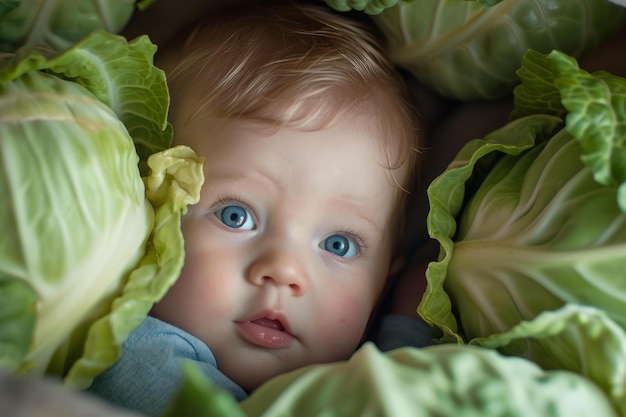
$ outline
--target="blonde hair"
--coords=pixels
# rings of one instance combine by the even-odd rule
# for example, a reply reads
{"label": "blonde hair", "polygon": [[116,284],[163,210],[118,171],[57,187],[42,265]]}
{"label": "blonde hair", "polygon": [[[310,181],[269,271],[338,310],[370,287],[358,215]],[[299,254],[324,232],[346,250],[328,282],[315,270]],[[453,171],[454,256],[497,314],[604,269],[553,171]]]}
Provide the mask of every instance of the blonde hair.
{"label": "blonde hair", "polygon": [[[221,119],[247,119],[279,126],[304,127],[322,127],[350,114],[366,111],[380,133],[382,150],[390,171],[405,166],[409,167],[407,177],[397,183],[405,190],[413,185],[419,142],[419,123],[404,81],[385,56],[371,27],[337,12],[320,3],[272,1],[260,4],[242,6],[246,9],[227,10],[195,25],[180,38],[176,39],[157,55],[157,64],[165,70],[170,88],[173,115],[179,111],[189,118],[208,116]],[[178,108],[179,104],[191,99],[192,107]]]}

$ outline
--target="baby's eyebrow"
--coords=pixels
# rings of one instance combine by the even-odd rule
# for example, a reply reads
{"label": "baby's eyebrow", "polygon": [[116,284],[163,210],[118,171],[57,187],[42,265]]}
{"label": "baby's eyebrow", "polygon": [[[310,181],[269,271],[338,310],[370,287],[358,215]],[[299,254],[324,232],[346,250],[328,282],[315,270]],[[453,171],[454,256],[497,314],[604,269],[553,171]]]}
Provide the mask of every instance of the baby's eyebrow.
{"label": "baby's eyebrow", "polygon": [[276,187],[278,182],[270,175],[260,172],[251,172],[250,170],[239,167],[234,167],[224,170],[225,169],[216,170],[213,172],[209,171],[210,180],[216,183],[242,182],[249,181],[253,181],[261,186],[262,185],[268,187]]}
{"label": "baby's eyebrow", "polygon": [[384,230],[383,225],[379,224],[363,209],[363,205],[356,202],[350,197],[345,197],[332,200],[331,203],[336,205],[345,207],[345,209],[351,212],[355,213],[357,218],[362,220],[369,225],[369,227],[377,233],[383,233]]}

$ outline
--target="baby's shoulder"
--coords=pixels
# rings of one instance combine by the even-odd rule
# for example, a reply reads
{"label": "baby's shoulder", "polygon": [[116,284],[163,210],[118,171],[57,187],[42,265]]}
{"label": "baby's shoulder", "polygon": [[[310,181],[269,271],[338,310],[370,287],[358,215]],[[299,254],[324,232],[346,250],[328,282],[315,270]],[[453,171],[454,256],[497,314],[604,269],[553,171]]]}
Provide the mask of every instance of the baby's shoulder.
{"label": "baby's shoulder", "polygon": [[197,338],[189,333],[171,324],[150,316],[147,316],[145,320],[133,331],[124,344],[123,350],[128,353],[133,352],[140,353],[144,356],[148,351],[159,356],[173,357],[179,359],[190,359],[197,361],[212,363],[215,367],[215,358],[207,345]]}

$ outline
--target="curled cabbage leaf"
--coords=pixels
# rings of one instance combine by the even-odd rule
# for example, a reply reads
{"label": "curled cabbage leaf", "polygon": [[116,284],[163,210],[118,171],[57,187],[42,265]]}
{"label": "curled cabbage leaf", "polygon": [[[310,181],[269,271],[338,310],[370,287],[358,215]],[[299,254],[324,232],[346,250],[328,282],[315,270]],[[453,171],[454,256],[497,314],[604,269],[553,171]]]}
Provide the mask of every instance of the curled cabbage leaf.
{"label": "curled cabbage leaf", "polygon": [[[497,99],[509,94],[518,82],[515,72],[519,68],[522,56],[528,48],[547,53],[555,49],[575,57],[579,57],[603,40],[616,33],[626,22],[626,9],[604,0],[504,0],[500,1],[472,0],[415,0],[410,2],[401,2],[372,17],[373,21],[381,30],[386,41],[386,49],[394,62],[409,71],[419,80],[445,96],[462,100]],[[485,6],[496,3],[491,7]]]}
{"label": "curled cabbage leaf", "polygon": [[546,55],[529,50],[518,73],[523,83],[515,90],[515,109],[508,124],[486,136],[467,143],[444,173],[432,182],[428,190],[431,208],[427,220],[430,235],[440,243],[439,259],[428,266],[426,292],[418,308],[419,314],[441,332],[440,340],[478,344],[528,358],[546,368],[565,369],[585,375],[604,389],[622,414],[626,415],[626,282],[623,271],[626,260],[626,114],[626,79],[602,71],[591,74],[580,69],[573,58],[556,51]]}
{"label": "curled cabbage leaf", "polygon": [[[69,385],[85,388],[97,374],[112,364],[118,358],[121,344],[176,279],[182,266],[184,252],[179,220],[187,205],[197,201],[202,180],[202,160],[187,148],[168,148],[172,131],[166,119],[169,100],[164,74],[151,63],[156,47],[145,37],[130,42],[100,30],[64,52],[35,48],[21,48],[16,54],[0,55],[0,192],[4,197],[0,202],[0,306],[0,366],[19,374],[30,373],[62,376]],[[146,176],[141,174],[140,165],[145,165]]]}

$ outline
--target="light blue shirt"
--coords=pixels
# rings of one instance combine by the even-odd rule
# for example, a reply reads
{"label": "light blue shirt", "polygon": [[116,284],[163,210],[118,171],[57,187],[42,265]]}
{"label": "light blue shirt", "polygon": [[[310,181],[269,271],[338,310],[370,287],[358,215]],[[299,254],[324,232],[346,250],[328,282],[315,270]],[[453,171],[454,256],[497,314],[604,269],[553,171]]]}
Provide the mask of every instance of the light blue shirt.
{"label": "light blue shirt", "polygon": [[239,401],[245,399],[247,395],[243,389],[218,370],[215,357],[205,343],[181,329],[149,316],[131,334],[123,345],[121,357],[108,370],[96,377],[89,391],[115,404],[125,408],[138,411],[149,416],[157,416],[163,412],[182,384],[182,361],[187,360],[193,361],[213,383],[229,392]]}

